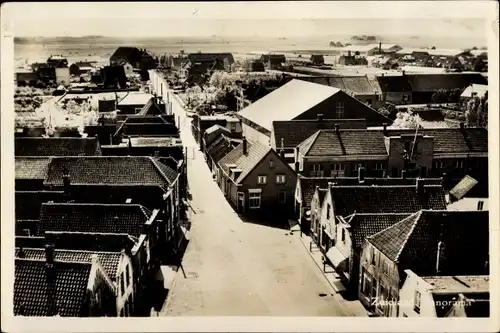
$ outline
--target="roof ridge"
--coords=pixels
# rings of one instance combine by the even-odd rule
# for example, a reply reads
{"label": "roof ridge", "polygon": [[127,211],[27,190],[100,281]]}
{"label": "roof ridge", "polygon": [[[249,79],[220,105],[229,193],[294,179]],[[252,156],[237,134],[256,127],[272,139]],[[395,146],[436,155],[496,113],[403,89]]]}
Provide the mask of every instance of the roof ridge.
{"label": "roof ridge", "polygon": [[[55,252],[59,251],[70,252],[89,253],[90,254],[116,254],[121,253],[121,249],[120,251],[106,251],[92,250],[72,249],[58,248],[54,248]],[[45,250],[44,248],[16,246],[15,249],[32,250],[46,251]],[[44,238],[43,236],[39,236],[39,238]],[[57,260],[55,261],[59,262],[62,260]],[[33,260],[37,260],[39,259],[35,259]],[[62,261],[66,261],[68,260],[64,260]]]}
{"label": "roof ridge", "polygon": [[[397,261],[405,248],[407,243],[413,232],[415,228],[419,222],[421,218],[422,214],[423,211],[421,209],[420,211],[416,213],[417,215],[415,221],[414,221],[410,230],[406,236],[398,252],[395,257],[396,262]],[[402,221],[397,224],[404,222]],[[407,217],[410,218],[411,216]]]}
{"label": "roof ridge", "polygon": [[52,206],[60,205],[69,206],[90,206],[117,207],[121,206],[128,207],[137,207],[135,206],[141,207],[145,207],[141,204],[135,203],[126,204],[128,203],[122,203],[118,204],[112,203],[114,204],[108,203],[87,203],[67,202],[45,202],[41,204],[43,205]]}
{"label": "roof ridge", "polygon": [[[66,260],[55,260],[54,263],[55,265],[60,264],[75,264],[83,266],[91,265],[93,263],[89,262],[76,261]],[[46,259],[24,258],[17,258],[16,256],[15,261],[26,262],[46,263]]]}

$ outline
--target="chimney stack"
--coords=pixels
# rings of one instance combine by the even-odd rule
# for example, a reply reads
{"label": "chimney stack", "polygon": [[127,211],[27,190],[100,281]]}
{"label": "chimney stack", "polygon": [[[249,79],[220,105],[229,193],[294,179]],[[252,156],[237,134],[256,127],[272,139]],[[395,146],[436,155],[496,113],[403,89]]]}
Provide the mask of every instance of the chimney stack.
{"label": "chimney stack", "polygon": [[417,194],[421,194],[423,192],[424,184],[423,179],[419,178],[417,178],[416,181],[416,190]]}
{"label": "chimney stack", "polygon": [[383,135],[386,136],[387,136],[388,132],[387,134],[387,125],[388,127],[387,123],[383,123]]}
{"label": "chimney stack", "polygon": [[401,173],[401,175],[402,179],[406,179],[406,170],[402,170]]}
{"label": "chimney stack", "polygon": [[382,52],[382,46],[381,48],[382,43],[380,41],[379,43],[379,51],[380,55]]}
{"label": "chimney stack", "polygon": [[246,137],[243,137],[242,143],[243,147],[243,154],[246,155],[247,153],[247,141]]}
{"label": "chimney stack", "polygon": [[280,152],[280,156],[283,161],[285,157],[285,154],[284,149],[281,149]]}
{"label": "chimney stack", "polygon": [[360,184],[364,183],[365,179],[365,168],[363,167],[359,167],[358,170],[358,181]]}
{"label": "chimney stack", "polygon": [[45,249],[46,264],[45,262],[47,289],[47,315],[52,316],[56,315],[57,310],[56,301],[56,273],[54,267],[54,244],[46,244]]}
{"label": "chimney stack", "polygon": [[294,165],[295,165],[295,171],[298,175],[299,169],[299,163],[297,160]]}
{"label": "chimney stack", "polygon": [[25,253],[22,247],[19,248],[18,257],[21,258],[25,258]]}
{"label": "chimney stack", "polygon": [[323,119],[324,115],[322,114],[317,114],[317,121],[319,122],[323,121]]}
{"label": "chimney stack", "polygon": [[461,123],[458,125],[460,125],[460,129],[462,129],[462,131],[465,127],[465,124],[463,122],[459,122]]}
{"label": "chimney stack", "polygon": [[64,167],[63,174],[63,179],[64,193],[65,195],[69,195],[70,193],[70,179],[69,170],[65,168]]}
{"label": "chimney stack", "polygon": [[478,211],[482,211],[484,206],[484,202],[485,201],[481,200],[479,201],[478,201],[477,205],[477,209]]}
{"label": "chimney stack", "polygon": [[340,128],[339,124],[335,124],[334,126],[336,134],[337,133],[339,133],[340,129]]}

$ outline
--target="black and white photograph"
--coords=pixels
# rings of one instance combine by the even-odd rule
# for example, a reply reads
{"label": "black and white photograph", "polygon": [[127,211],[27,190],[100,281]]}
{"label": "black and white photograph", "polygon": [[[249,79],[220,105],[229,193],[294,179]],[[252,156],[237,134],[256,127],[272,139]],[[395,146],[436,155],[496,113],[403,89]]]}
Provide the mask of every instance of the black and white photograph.
{"label": "black and white photograph", "polygon": [[497,331],[499,310],[498,165],[498,3],[486,1],[365,1],[289,1],[243,2],[69,2],[9,3],[2,5],[1,93],[2,155],[2,323],[2,332],[61,331],[287,331],[438,331]]}

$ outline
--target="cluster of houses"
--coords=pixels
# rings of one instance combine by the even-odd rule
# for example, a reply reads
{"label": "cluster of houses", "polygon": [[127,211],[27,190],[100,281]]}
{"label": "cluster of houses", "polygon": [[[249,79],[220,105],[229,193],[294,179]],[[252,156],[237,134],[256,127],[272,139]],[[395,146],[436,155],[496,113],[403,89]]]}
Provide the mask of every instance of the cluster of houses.
{"label": "cluster of houses", "polygon": [[76,317],[99,316],[149,316],[152,307],[159,311],[164,300],[166,281],[171,280],[169,265],[176,265],[186,244],[185,234],[187,230],[185,215],[187,182],[183,148],[169,105],[155,95],[142,105],[139,112],[121,112],[114,121],[105,118],[97,125],[88,127],[84,136],[41,137],[37,131],[27,131],[15,137],[15,248],[14,314],[26,316],[59,316]]}
{"label": "cluster of houses", "polygon": [[16,69],[15,80],[18,86],[36,86],[41,84],[46,85],[52,85],[69,84],[70,80],[70,70],[68,66],[68,62],[66,58],[62,56],[51,55],[46,62],[40,63],[33,63],[30,69]]}
{"label": "cluster of houses", "polygon": [[[204,153],[214,179],[238,214],[293,219],[300,224],[301,233],[311,237],[311,251],[322,251],[325,263],[335,268],[347,296],[359,299],[376,316],[489,317],[489,249],[488,212],[485,206],[488,195],[488,129],[467,127],[432,129],[407,129],[391,128],[389,119],[342,89],[298,79],[294,79],[237,113],[235,117],[200,116],[193,119],[195,137]],[[474,221],[474,227],[467,226]]]}

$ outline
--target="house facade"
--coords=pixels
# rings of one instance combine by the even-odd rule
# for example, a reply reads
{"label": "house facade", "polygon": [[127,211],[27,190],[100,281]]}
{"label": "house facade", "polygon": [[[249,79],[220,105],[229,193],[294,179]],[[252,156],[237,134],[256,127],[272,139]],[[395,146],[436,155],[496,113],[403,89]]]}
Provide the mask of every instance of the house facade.
{"label": "house facade", "polygon": [[281,156],[269,147],[257,142],[247,142],[244,137],[243,142],[219,161],[220,173],[217,181],[224,194],[235,207],[238,213],[252,215],[271,214],[293,214],[294,198],[296,183],[296,176],[294,172]]}

